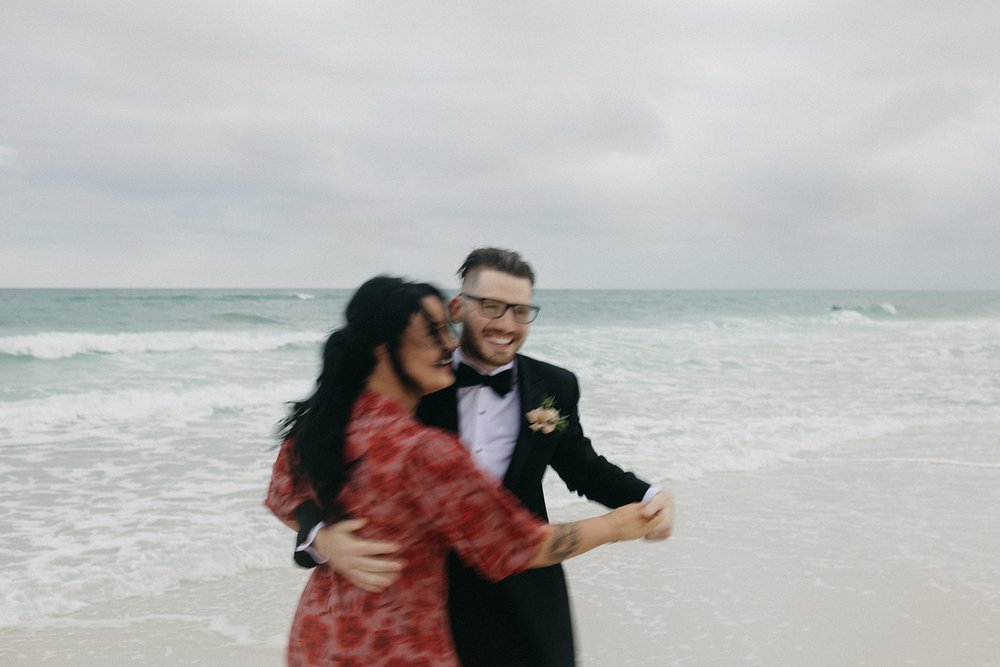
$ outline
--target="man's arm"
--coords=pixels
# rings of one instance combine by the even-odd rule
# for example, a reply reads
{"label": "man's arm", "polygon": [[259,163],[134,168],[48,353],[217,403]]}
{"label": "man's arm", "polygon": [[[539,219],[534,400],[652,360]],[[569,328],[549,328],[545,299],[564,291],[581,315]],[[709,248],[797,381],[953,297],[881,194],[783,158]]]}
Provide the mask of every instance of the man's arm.
{"label": "man's arm", "polygon": [[314,553],[325,560],[324,564],[332,568],[356,586],[370,592],[380,592],[397,580],[404,562],[387,557],[400,549],[399,545],[391,542],[364,540],[354,534],[368,522],[365,518],[345,520],[321,527],[315,534],[307,549],[302,548],[315,527],[322,523],[322,514],[312,502],[305,502],[296,511],[297,525],[288,524],[297,534],[295,560],[299,565],[308,568],[315,567],[320,564],[313,557]]}
{"label": "man's arm", "polygon": [[307,501],[298,506],[295,513],[296,517],[295,525],[287,524],[297,532],[296,547],[293,553],[294,561],[302,567],[309,569],[316,567],[326,560],[314,559],[313,543],[316,536],[315,530],[323,521],[323,516],[319,507],[311,501]]}
{"label": "man's arm", "polygon": [[567,426],[561,434],[552,433],[549,437],[557,437],[550,464],[571,490],[589,499],[611,508],[619,507],[629,503],[643,501],[650,487],[649,483],[640,479],[633,473],[624,470],[597,453],[583,431],[578,412],[579,388],[576,376],[564,369],[557,369],[558,376],[553,377],[553,383],[562,389],[554,392],[558,409],[567,420]]}
{"label": "man's arm", "polygon": [[323,514],[315,500],[312,489],[295,474],[295,454],[292,442],[287,439],[281,446],[274,465],[265,504],[277,518],[298,534],[294,556],[296,562],[305,567],[314,567],[318,564],[306,549],[298,550],[310,536],[314,541],[306,546],[328,560],[330,565],[350,582],[365,590],[377,592],[394,582],[403,563],[384,557],[398,550],[398,545],[392,543],[361,540],[353,535],[366,523],[364,519],[340,522],[314,530],[323,520]]}
{"label": "man's arm", "polygon": [[674,505],[673,498],[669,491],[653,486],[609,461],[595,451],[589,438],[584,435],[578,413],[579,387],[575,374],[560,368],[566,375],[562,398],[566,406],[567,428],[561,435],[550,463],[571,490],[592,500],[613,508],[633,502],[647,501],[642,514],[648,518],[658,517],[658,525],[644,538],[653,541],[665,540],[671,535],[674,521]]}

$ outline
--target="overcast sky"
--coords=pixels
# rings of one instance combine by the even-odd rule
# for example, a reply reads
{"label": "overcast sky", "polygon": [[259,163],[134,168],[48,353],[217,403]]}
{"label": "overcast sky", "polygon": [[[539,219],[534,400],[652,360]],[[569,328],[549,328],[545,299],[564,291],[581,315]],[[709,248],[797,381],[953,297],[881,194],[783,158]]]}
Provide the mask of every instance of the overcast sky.
{"label": "overcast sky", "polygon": [[472,246],[514,246],[534,264],[542,288],[1000,288],[1000,2],[898,0],[617,2],[421,2],[4,0],[0,30],[0,287],[351,287],[382,271],[454,285],[453,272]]}

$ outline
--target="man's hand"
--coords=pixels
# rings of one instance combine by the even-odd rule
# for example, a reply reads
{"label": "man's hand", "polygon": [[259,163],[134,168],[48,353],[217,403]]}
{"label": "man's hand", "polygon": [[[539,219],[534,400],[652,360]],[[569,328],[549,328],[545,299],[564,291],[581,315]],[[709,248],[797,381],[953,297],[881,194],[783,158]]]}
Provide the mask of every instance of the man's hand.
{"label": "man's hand", "polygon": [[365,525],[367,520],[362,518],[342,521],[324,527],[319,530],[312,544],[312,548],[324,558],[328,559],[326,565],[332,568],[356,586],[370,592],[380,592],[397,580],[404,563],[386,556],[399,550],[399,544],[388,542],[363,540],[353,534]]}
{"label": "man's hand", "polygon": [[651,541],[661,541],[667,539],[672,533],[674,521],[674,503],[673,498],[669,491],[661,490],[646,503],[641,512],[644,517],[657,519],[658,525],[647,534],[644,539]]}

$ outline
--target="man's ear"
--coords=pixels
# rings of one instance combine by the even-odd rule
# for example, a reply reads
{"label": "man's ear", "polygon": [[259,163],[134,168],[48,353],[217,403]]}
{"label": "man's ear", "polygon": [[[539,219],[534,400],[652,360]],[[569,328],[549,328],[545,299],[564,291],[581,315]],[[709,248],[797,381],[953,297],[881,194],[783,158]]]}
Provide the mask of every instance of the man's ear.
{"label": "man's ear", "polygon": [[462,322],[462,309],[461,296],[456,295],[448,302],[448,309],[449,319],[452,324],[458,324]]}

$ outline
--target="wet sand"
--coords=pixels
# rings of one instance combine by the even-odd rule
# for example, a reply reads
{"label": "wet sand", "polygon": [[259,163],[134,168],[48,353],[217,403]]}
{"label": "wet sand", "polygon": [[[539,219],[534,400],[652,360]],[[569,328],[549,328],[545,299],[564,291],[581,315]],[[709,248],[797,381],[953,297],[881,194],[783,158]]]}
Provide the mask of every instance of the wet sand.
{"label": "wet sand", "polygon": [[[996,437],[981,432],[964,434],[963,457],[942,457],[944,432],[922,432],[879,443],[877,457],[868,443],[750,473],[730,473],[670,484],[678,501],[678,531],[667,543],[613,545],[568,562],[581,664],[588,667],[628,665],[1000,665],[1000,473]],[[187,583],[165,594],[92,607],[72,614],[0,630],[0,665],[104,665],[111,663],[158,665],[282,665],[287,628],[306,574],[292,568],[259,570],[207,583]],[[565,520],[593,513],[595,507],[580,503],[555,512],[554,520]]]}

